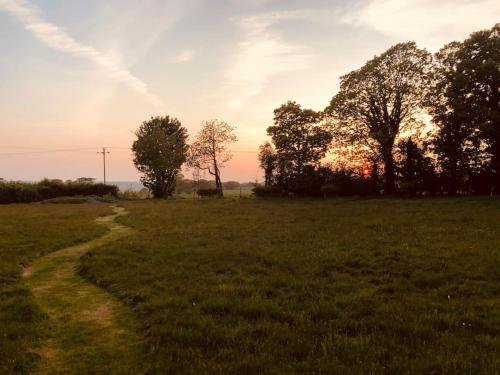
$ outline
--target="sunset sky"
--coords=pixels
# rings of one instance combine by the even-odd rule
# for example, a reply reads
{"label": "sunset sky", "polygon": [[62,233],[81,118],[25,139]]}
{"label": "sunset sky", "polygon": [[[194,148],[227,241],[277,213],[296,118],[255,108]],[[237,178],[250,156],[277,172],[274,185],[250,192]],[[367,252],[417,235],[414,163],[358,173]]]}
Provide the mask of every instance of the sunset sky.
{"label": "sunset sky", "polygon": [[131,161],[130,148],[136,127],[151,116],[168,114],[179,118],[194,138],[202,120],[217,118],[237,126],[238,143],[232,146],[235,156],[222,173],[223,180],[253,181],[261,178],[256,159],[257,146],[266,139],[266,128],[272,123],[273,109],[288,100],[295,100],[304,106],[319,110],[323,109],[337,90],[339,76],[359,67],[367,60],[397,42],[413,40],[434,53],[446,42],[464,39],[470,32],[491,27],[500,20],[500,1],[496,0],[188,0],[181,1],[165,0],[0,0],[0,176],[7,179],[34,180],[44,177],[69,179],[84,176],[101,178],[101,160],[96,153],[99,147],[109,146],[108,180],[138,180],[138,175]]}

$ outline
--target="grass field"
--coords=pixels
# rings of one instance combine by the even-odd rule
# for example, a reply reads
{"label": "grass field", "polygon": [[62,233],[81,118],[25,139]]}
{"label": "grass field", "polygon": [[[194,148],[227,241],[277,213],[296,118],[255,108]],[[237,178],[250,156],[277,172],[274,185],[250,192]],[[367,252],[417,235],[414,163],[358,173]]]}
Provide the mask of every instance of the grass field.
{"label": "grass field", "polygon": [[65,205],[32,204],[28,205],[6,205],[0,206],[0,374],[21,374],[29,371],[35,361],[36,357],[28,352],[28,348],[35,346],[43,333],[44,325],[44,315],[34,303],[32,296],[26,288],[20,284],[20,276],[23,266],[27,266],[33,260],[42,255],[67,246],[85,241],[104,233],[106,229],[93,223],[94,218],[110,212],[109,207],[100,205]]}
{"label": "grass field", "polygon": [[493,374],[500,372],[500,202],[496,199],[464,199],[384,200],[258,200],[254,199],[152,201],[125,203],[130,215],[120,218],[121,222],[136,229],[136,235],[91,251],[81,259],[80,274],[118,296],[134,308],[146,338],[143,367],[151,373],[399,373],[443,373]]}

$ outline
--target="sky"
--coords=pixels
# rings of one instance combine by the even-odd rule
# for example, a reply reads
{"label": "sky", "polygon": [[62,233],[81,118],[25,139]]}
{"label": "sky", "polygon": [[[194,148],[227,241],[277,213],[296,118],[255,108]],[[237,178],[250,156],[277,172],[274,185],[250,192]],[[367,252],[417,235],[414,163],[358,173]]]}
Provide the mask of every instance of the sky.
{"label": "sky", "polygon": [[134,181],[140,178],[133,165],[130,149],[136,128],[151,116],[166,115],[177,117],[188,130],[192,141],[204,120],[219,119],[236,126],[238,142],[231,146],[235,156],[222,171],[223,180],[252,181],[263,179],[257,163],[257,146],[267,139],[266,128],[273,123],[273,110],[288,100],[295,100],[305,107],[320,110],[324,109],[338,89],[340,76],[360,67],[366,61],[396,43],[412,40],[433,53],[448,42],[465,39],[471,32],[492,27],[500,18],[500,2],[496,0],[220,0],[0,0],[0,177],[15,180],[37,180],[43,177],[69,179],[85,176],[102,179],[102,156],[96,153],[100,147],[109,147],[107,158],[108,181]]}

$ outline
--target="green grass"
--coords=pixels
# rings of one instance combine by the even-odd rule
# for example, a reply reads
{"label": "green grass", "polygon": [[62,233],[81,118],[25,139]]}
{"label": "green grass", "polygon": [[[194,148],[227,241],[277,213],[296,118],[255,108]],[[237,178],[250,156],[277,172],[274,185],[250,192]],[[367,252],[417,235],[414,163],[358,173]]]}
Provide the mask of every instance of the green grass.
{"label": "green grass", "polygon": [[28,205],[7,205],[0,206],[0,374],[20,374],[29,372],[37,357],[27,349],[36,345],[43,333],[44,315],[34,302],[31,293],[19,282],[22,268],[41,255],[78,243],[83,242],[106,232],[105,228],[94,223],[94,218],[110,212],[109,207],[98,205],[54,205],[32,204]]}
{"label": "green grass", "polygon": [[[233,199],[240,198],[240,193],[242,193],[241,194],[241,198],[249,198],[253,196],[252,188],[246,187],[242,188],[241,192],[240,191],[240,189],[236,189],[226,190],[223,191],[224,195],[225,198],[229,198]],[[192,193],[180,193],[182,194],[177,194],[176,193],[175,198],[180,199],[201,199],[197,197]],[[215,198],[202,198],[205,199],[217,199]]]}
{"label": "green grass", "polygon": [[496,199],[463,199],[389,200],[259,200],[249,199],[154,201],[126,203],[130,215],[119,220],[136,229],[136,235],[91,251],[81,259],[80,274],[109,290],[134,307],[146,337],[143,366],[152,373],[420,373],[448,373],[493,374],[500,371],[500,201]]}

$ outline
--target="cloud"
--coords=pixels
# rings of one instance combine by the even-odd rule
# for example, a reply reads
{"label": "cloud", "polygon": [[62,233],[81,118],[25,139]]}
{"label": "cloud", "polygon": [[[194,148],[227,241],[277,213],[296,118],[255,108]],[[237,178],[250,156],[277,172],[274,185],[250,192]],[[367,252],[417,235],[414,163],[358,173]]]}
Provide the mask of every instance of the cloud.
{"label": "cloud", "polygon": [[184,50],[179,53],[173,60],[176,63],[182,63],[190,61],[195,57],[196,53],[196,51],[191,49],[187,49],[189,50]]}
{"label": "cloud", "polygon": [[38,11],[28,2],[24,0],[0,0],[0,9],[8,13],[18,19],[28,31],[41,41],[51,48],[68,54],[86,59],[107,70],[112,78],[124,83],[137,92],[144,95],[156,105],[160,105],[160,100],[154,95],[149,92],[147,85],[119,63],[117,60],[111,58],[92,47],[80,43],[73,38],[67,33],[54,24],[47,22],[40,16]]}
{"label": "cloud", "polygon": [[234,110],[241,109],[247,100],[261,93],[269,83],[273,76],[289,72],[301,70],[308,68],[314,55],[310,53],[308,48],[285,41],[283,37],[271,29],[276,21],[298,18],[301,14],[294,12],[278,12],[237,19],[237,25],[244,33],[244,39],[238,44],[232,65],[226,74],[224,87],[230,94],[232,98],[229,103],[229,107]]}
{"label": "cloud", "polygon": [[495,0],[371,0],[345,15],[343,22],[357,26],[367,26],[387,35],[400,39],[413,39],[423,46],[433,50],[437,50],[446,43],[466,38],[471,32],[492,27],[500,18],[500,2]]}

